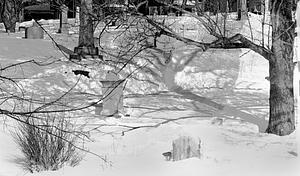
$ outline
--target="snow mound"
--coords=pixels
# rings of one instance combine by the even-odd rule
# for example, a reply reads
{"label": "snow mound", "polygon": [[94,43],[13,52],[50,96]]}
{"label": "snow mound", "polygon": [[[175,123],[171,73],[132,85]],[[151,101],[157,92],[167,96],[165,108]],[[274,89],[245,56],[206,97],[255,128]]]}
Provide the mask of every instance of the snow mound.
{"label": "snow mound", "polygon": [[262,57],[258,54],[250,50],[244,49],[243,48],[240,58],[239,56],[240,63],[238,77],[235,83],[235,88],[239,90],[261,90],[267,92],[268,92],[269,88],[269,80],[268,82],[269,68],[268,61]]}

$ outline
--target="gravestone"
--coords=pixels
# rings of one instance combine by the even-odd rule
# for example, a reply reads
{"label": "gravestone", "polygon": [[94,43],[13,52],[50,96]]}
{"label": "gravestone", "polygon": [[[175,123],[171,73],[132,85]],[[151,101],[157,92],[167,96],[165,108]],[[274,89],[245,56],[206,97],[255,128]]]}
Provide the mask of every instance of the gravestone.
{"label": "gravestone", "polygon": [[109,70],[106,76],[106,79],[102,81],[101,82],[103,86],[102,88],[103,98],[103,108],[101,114],[101,115],[106,116],[113,116],[118,117],[119,113],[123,113],[123,84],[124,80],[120,80],[117,74]]}
{"label": "gravestone", "polygon": [[197,143],[192,137],[184,136],[182,136],[177,139],[173,141],[172,146],[172,157],[173,161],[177,161],[194,157],[200,158],[201,154],[200,153],[201,143],[200,139]]}
{"label": "gravestone", "polygon": [[44,32],[42,28],[35,22],[33,22],[33,26],[29,27],[25,29],[25,38],[28,39],[43,39],[44,37]]}
{"label": "gravestone", "polygon": [[103,109],[103,104],[101,103],[97,103],[93,105],[95,108],[95,115],[101,115],[101,113]]}

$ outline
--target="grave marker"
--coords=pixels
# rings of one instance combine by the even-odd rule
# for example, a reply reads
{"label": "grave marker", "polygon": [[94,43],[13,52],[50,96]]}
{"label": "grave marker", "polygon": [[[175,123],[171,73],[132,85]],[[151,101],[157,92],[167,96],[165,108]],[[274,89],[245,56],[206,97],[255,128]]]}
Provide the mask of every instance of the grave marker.
{"label": "grave marker", "polygon": [[42,28],[35,22],[33,22],[33,26],[29,27],[25,29],[25,38],[28,39],[43,39],[44,37],[44,32]]}
{"label": "grave marker", "polygon": [[124,80],[121,80],[116,73],[112,72],[113,71],[108,71],[108,74],[106,75],[106,79],[102,81],[101,82],[103,86],[102,88],[103,98],[103,108],[101,114],[101,115],[106,116],[117,116],[120,114],[118,113],[123,113],[123,84]]}

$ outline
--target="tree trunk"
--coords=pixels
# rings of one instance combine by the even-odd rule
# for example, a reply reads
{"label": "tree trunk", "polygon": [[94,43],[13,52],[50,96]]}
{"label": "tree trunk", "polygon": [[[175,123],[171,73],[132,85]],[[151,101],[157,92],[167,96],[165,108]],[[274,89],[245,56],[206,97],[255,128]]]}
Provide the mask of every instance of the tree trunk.
{"label": "tree trunk", "polygon": [[79,38],[79,47],[94,47],[94,40],[93,36],[94,32],[93,25],[93,20],[91,15],[92,11],[92,0],[81,0],[80,13],[80,19]]}
{"label": "tree trunk", "polygon": [[60,6],[60,26],[58,32],[59,33],[65,34],[69,34],[68,19],[68,7],[64,4]]}
{"label": "tree trunk", "polygon": [[19,23],[23,22],[24,20],[24,9],[21,9],[19,13],[19,15],[18,19]]}
{"label": "tree trunk", "polygon": [[238,20],[242,20],[247,19],[247,0],[238,0]]}
{"label": "tree trunk", "polygon": [[5,28],[7,32],[15,32],[16,23],[18,20],[18,13],[15,2],[14,1],[8,0],[4,0],[1,4],[1,9],[2,7],[1,14],[1,18],[4,24]]}
{"label": "tree trunk", "polygon": [[287,135],[291,133],[295,130],[294,103],[293,82],[293,49],[295,26],[293,22],[292,15],[292,10],[293,0],[272,0],[271,9],[272,37],[272,54],[269,59],[270,90],[270,99],[269,101],[270,105],[269,124],[267,132],[279,135]]}

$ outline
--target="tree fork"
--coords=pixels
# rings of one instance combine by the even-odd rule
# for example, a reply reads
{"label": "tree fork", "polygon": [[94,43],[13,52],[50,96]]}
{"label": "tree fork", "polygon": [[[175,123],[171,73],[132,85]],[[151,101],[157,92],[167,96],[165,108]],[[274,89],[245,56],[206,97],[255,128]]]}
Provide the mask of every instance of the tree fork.
{"label": "tree fork", "polygon": [[[149,19],[147,19],[148,22],[158,29],[162,31],[162,34],[174,38],[187,44],[196,46],[205,51],[210,48],[226,48],[243,47],[251,49],[262,56],[269,61],[270,91],[269,105],[270,104],[269,124],[266,132],[281,135],[287,135],[292,133],[295,129],[295,118],[293,84],[293,72],[294,68],[293,59],[293,47],[295,35],[295,24],[293,20],[292,11],[299,0],[270,0],[272,35],[272,46],[271,50],[260,45],[258,45],[241,34],[237,34],[229,38],[223,38],[216,33],[210,30],[210,26],[203,25],[207,28],[211,35],[215,36],[217,40],[211,43],[205,43],[192,40],[178,35]],[[167,4],[160,0],[156,0],[171,7],[185,12],[190,14],[201,22],[204,22],[200,17],[177,7]]]}

